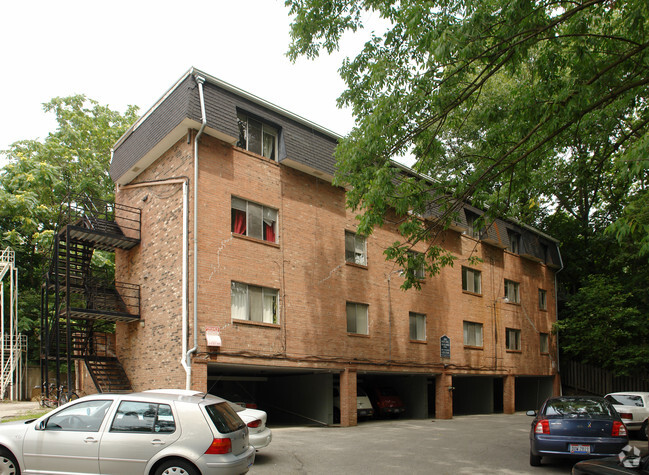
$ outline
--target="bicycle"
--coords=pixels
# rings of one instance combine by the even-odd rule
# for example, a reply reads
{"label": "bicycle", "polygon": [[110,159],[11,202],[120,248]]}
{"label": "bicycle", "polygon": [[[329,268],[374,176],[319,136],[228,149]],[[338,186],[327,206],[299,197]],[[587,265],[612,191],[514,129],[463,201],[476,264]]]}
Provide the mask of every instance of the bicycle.
{"label": "bicycle", "polygon": [[51,383],[49,386],[49,390],[45,393],[41,392],[40,403],[41,407],[55,408],[68,402],[78,399],[80,397],[73,391],[64,391],[65,387],[63,384],[57,390],[55,385]]}

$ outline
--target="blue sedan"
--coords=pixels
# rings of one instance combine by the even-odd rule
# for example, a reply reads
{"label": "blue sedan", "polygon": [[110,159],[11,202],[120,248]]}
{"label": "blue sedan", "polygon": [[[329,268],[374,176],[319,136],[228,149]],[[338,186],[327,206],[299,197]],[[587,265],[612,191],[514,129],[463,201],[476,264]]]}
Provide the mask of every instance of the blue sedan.
{"label": "blue sedan", "polygon": [[538,412],[528,411],[528,415],[536,417],[531,425],[530,440],[530,465],[539,467],[543,456],[581,458],[618,455],[628,443],[627,429],[611,404],[603,398],[586,396],[552,397],[545,401]]}

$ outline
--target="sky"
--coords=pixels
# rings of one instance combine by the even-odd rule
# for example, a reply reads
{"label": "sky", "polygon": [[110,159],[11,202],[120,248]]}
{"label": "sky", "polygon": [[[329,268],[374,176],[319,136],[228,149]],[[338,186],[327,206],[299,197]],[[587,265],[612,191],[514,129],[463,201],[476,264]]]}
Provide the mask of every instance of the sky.
{"label": "sky", "polygon": [[344,56],[355,56],[368,35],[346,36],[341,51],[331,56],[324,54],[314,61],[301,58],[293,65],[285,55],[290,43],[288,10],[282,0],[197,0],[187,3],[141,0],[98,2],[83,0],[34,0],[29,2],[5,1],[0,4],[0,149],[5,150],[15,141],[26,139],[42,139],[57,128],[53,114],[44,112],[41,105],[55,97],[82,94],[123,113],[128,105],[138,105],[142,114],[150,107],[192,66],[342,135],[354,127],[351,111],[337,109],[336,100],[345,87],[337,72]]}

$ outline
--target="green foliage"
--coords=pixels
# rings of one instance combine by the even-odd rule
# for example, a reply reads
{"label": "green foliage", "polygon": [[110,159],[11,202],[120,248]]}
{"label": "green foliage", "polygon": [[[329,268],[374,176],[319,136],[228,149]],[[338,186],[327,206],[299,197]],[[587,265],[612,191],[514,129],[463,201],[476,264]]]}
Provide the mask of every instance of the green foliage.
{"label": "green foliage", "polygon": [[[626,290],[615,276],[591,275],[569,303],[570,315],[556,324],[562,335],[562,349],[566,354],[577,357],[584,361],[613,371],[618,375],[627,375],[649,370],[649,329],[646,316],[634,302],[634,295]],[[584,348],[590,348],[589,352],[584,352]]]}
{"label": "green foliage", "polygon": [[[19,330],[33,338],[40,325],[40,286],[51,257],[49,254],[55,233],[61,221],[61,207],[69,195],[85,195],[94,199],[113,201],[114,185],[108,174],[112,146],[137,118],[137,108],[130,106],[123,115],[81,95],[54,99],[43,106],[45,112],[55,114],[58,127],[43,140],[21,140],[11,145],[10,149],[0,152],[8,162],[0,172],[0,250],[10,245],[16,252],[16,264],[19,270]],[[93,258],[93,264],[105,269],[108,276],[114,273],[114,264],[110,257],[97,253]],[[38,349],[38,343],[31,341],[30,348]]]}
{"label": "green foliage", "polygon": [[[330,52],[337,49],[344,34],[362,29],[368,18],[385,20],[385,31],[374,33],[361,51],[344,61],[339,72],[347,85],[338,104],[352,108],[357,126],[338,146],[336,184],[347,186],[347,205],[359,214],[359,230],[368,235],[391,213],[396,213],[403,242],[395,242],[386,252],[386,257],[407,268],[405,288],[417,286],[408,251],[420,241],[429,245],[427,271],[432,274],[453,261],[436,250],[435,236],[454,218],[461,202],[468,201],[488,211],[485,220],[504,215],[538,227],[560,239],[566,267],[561,273],[561,343],[573,356],[618,369],[638,364],[639,347],[625,340],[649,315],[647,257],[649,253],[649,4],[644,0],[599,0],[544,2],[525,0],[443,0],[408,2],[392,0],[285,0],[293,17],[289,58],[316,57],[321,49]],[[414,171],[431,178],[425,181],[400,173],[391,160],[411,153]],[[607,348],[603,338],[614,324],[620,326]],[[601,311],[588,309],[586,294],[602,304]],[[442,217],[433,223],[423,218],[433,210]],[[598,353],[613,355],[621,360],[599,359]],[[594,339],[594,344],[578,336],[581,330]]]}
{"label": "green foliage", "polygon": [[[388,208],[420,212],[424,201],[437,201],[437,208],[450,217],[458,206],[444,201],[449,196],[487,207],[492,216],[505,214],[531,223],[540,206],[564,206],[584,219],[596,212],[608,219],[606,206],[599,207],[609,192],[621,194],[641,181],[646,165],[622,178],[617,168],[635,157],[648,131],[649,50],[646,37],[649,6],[642,0],[537,3],[527,0],[397,2],[393,0],[286,0],[294,16],[289,57],[316,57],[320,49],[335,50],[343,34],[362,27],[364,13],[380,17],[390,24],[383,35],[374,35],[356,57],[346,60],[339,71],[347,86],[339,101],[353,110],[358,124],[337,150],[337,183],[349,185],[348,206],[360,212],[360,224],[365,233],[381,223]],[[398,180],[389,159],[413,151],[415,156],[414,170],[435,179],[434,183],[414,184],[415,179]],[[415,234],[406,239],[415,243],[420,237]]]}

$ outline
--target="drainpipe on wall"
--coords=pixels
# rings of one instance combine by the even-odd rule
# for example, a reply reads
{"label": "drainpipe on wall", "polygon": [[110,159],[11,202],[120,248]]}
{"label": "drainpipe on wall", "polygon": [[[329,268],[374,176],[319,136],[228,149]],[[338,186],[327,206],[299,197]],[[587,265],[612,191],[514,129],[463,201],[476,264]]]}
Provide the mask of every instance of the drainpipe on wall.
{"label": "drainpipe on wall", "polygon": [[[191,385],[191,355],[196,352],[198,345],[198,319],[197,315],[198,273],[197,269],[198,261],[198,247],[197,243],[198,221],[198,146],[199,140],[207,124],[203,86],[205,79],[200,76],[194,76],[198,84],[201,110],[202,123],[200,128],[194,139],[194,196],[193,237],[193,320],[194,346],[186,354],[185,362],[183,363],[186,373],[186,389],[189,390]],[[186,330],[188,335],[188,327]]]}
{"label": "drainpipe on wall", "polygon": [[[557,243],[557,250],[560,263],[560,268],[555,274],[555,317],[558,322],[559,318],[558,313],[558,280],[557,276],[564,268],[564,266],[560,250]],[[560,362],[559,339],[559,334],[557,330],[556,337],[556,348],[557,352],[556,356],[557,372],[560,376]],[[559,388],[560,392],[559,395],[563,395],[561,384]]]}

